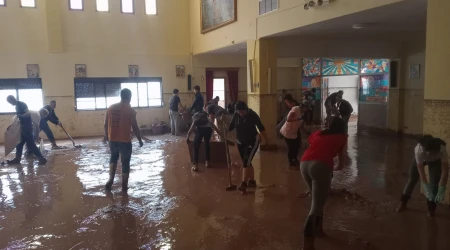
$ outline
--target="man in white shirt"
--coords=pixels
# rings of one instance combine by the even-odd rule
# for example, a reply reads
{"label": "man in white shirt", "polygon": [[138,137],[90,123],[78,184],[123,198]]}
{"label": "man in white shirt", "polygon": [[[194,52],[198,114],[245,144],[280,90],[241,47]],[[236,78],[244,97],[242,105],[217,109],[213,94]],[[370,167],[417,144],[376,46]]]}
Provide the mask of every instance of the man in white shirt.
{"label": "man in white shirt", "polygon": [[[448,169],[449,165],[448,160],[448,154],[446,148],[446,143],[440,139],[427,135],[420,139],[414,150],[415,156],[410,167],[409,179],[404,189],[401,199],[401,204],[397,211],[401,212],[406,209],[407,203],[410,198],[415,186],[420,178],[424,192],[427,199],[428,211],[428,216],[433,217],[438,203],[443,202],[446,189],[446,185],[448,180]],[[424,169],[424,165],[428,165],[429,175],[429,181],[427,180]]]}

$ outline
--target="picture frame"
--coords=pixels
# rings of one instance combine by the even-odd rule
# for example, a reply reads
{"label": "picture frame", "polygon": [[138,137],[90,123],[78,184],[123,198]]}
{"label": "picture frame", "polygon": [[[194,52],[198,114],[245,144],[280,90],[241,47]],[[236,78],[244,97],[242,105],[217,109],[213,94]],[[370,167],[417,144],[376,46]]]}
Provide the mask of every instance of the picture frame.
{"label": "picture frame", "polygon": [[87,69],[86,64],[75,64],[75,77],[87,77]]}
{"label": "picture frame", "polygon": [[237,21],[237,0],[222,0],[218,1],[214,0],[200,0],[200,25],[201,35],[206,33],[222,27]]}
{"label": "picture frame", "polygon": [[185,66],[183,65],[176,65],[176,77],[184,77],[185,75]]}
{"label": "picture frame", "polygon": [[410,64],[409,73],[409,78],[412,79],[420,79],[420,64],[412,64],[411,66]]}
{"label": "picture frame", "polygon": [[128,69],[129,77],[139,77],[139,66],[137,65],[128,65]]}
{"label": "picture frame", "polygon": [[39,65],[37,64],[28,64],[26,65],[27,73],[27,77],[30,78],[39,78],[40,76],[39,69]]}

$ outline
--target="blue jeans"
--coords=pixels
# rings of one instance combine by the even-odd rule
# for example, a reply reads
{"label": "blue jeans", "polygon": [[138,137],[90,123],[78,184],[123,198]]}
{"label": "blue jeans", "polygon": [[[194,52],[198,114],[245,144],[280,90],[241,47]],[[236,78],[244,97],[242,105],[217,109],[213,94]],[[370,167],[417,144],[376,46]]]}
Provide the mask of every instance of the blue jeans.
{"label": "blue jeans", "polygon": [[110,141],[109,144],[111,153],[110,160],[110,164],[117,164],[120,155],[121,159],[122,167],[122,173],[126,173],[125,174],[129,173],[130,169],[130,163],[132,151],[132,143],[130,142],[126,143],[122,142],[114,142]]}
{"label": "blue jeans", "polygon": [[55,139],[51,129],[50,128],[46,120],[44,119],[43,118],[40,122],[40,130],[44,132],[46,135],[48,139],[51,143],[54,143],[55,141]]}
{"label": "blue jeans", "polygon": [[33,134],[31,131],[22,131],[21,133],[21,137],[19,142],[16,146],[16,159],[21,159],[24,145],[26,144],[28,150],[35,154],[39,160],[43,158],[44,158],[41,153],[37,146],[36,146]]}

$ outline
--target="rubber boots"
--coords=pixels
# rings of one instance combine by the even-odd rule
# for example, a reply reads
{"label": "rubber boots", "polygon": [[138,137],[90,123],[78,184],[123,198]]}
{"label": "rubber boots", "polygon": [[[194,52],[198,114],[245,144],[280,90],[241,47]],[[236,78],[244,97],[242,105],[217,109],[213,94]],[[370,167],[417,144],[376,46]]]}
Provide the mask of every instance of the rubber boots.
{"label": "rubber boots", "polygon": [[110,164],[109,167],[109,179],[105,186],[106,191],[107,190],[111,190],[112,188],[112,187],[114,180],[115,175],[117,166],[117,164]]}
{"label": "rubber boots", "polygon": [[402,194],[401,198],[401,202],[399,208],[397,210],[398,213],[400,213],[407,209],[407,204],[410,198],[410,196],[408,195]]}

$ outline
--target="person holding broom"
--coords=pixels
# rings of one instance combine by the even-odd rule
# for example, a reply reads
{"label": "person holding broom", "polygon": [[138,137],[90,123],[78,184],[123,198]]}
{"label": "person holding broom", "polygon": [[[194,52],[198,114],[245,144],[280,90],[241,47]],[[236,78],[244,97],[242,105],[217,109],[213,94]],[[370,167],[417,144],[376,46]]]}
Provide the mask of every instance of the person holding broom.
{"label": "person holding broom", "polygon": [[229,127],[229,131],[236,129],[236,133],[238,145],[238,150],[243,163],[242,183],[238,188],[241,192],[245,192],[247,188],[256,188],[256,182],[254,179],[254,170],[252,163],[253,158],[257,151],[260,144],[261,138],[266,141],[265,129],[258,115],[253,110],[249,109],[246,103],[242,101],[238,101],[235,106],[236,113],[233,116]]}

